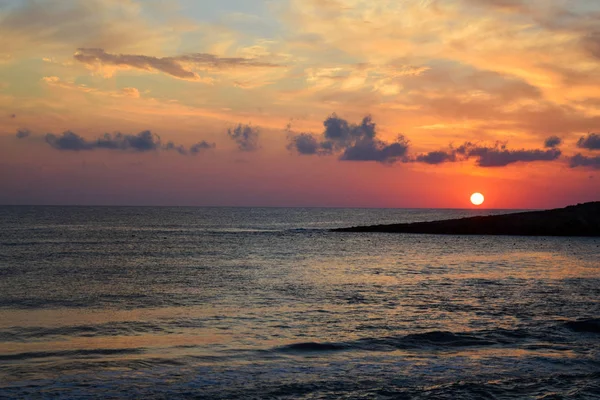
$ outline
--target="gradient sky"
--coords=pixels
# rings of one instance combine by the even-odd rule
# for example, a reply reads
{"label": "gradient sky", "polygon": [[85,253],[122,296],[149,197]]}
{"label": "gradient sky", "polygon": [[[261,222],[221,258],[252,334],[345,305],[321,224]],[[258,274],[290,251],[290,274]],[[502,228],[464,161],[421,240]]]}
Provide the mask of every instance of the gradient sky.
{"label": "gradient sky", "polygon": [[486,208],[544,208],[600,199],[600,2],[588,0],[111,0],[0,0],[0,204],[197,205],[258,206],[470,207],[469,196],[477,190],[486,195]]}

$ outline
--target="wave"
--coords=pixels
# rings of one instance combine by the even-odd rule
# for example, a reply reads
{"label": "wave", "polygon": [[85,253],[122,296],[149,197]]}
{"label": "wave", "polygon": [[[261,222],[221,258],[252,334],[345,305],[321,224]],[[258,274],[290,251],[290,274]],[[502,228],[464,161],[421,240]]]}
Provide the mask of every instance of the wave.
{"label": "wave", "polygon": [[403,336],[394,336],[378,338],[362,338],[355,341],[343,342],[329,342],[321,343],[315,342],[297,343],[284,346],[274,349],[280,352],[312,352],[335,351],[351,350],[376,351],[389,351],[403,349],[407,349],[430,348],[434,347],[441,348],[453,348],[475,346],[487,346],[501,344],[505,344],[508,340],[493,339],[465,333],[454,333],[447,331],[432,331],[418,334],[411,334]]}
{"label": "wave", "polygon": [[468,333],[462,332],[458,333],[447,331],[433,331],[396,336],[363,338],[352,341],[336,342],[309,342],[295,343],[275,348],[276,352],[292,353],[346,351],[354,350],[363,351],[375,351],[449,349],[468,347],[501,346],[514,345],[524,341],[542,341],[548,347],[562,346],[565,341],[569,341],[568,333],[600,333],[600,319],[585,319],[569,321],[539,330],[530,330],[518,329],[512,330],[498,329]]}
{"label": "wave", "polygon": [[147,322],[122,322],[93,325],[82,325],[44,328],[45,327],[14,327],[0,331],[0,341],[11,342],[27,342],[31,340],[38,340],[47,337],[63,336],[76,337],[120,336],[127,336],[138,335],[148,333],[172,333],[170,329],[164,325]]}
{"label": "wave", "polygon": [[344,350],[350,348],[350,345],[346,343],[327,343],[308,342],[304,343],[300,343],[292,344],[280,347],[275,350],[283,352],[312,352],[329,351]]}
{"label": "wave", "polygon": [[14,326],[6,329],[0,330],[0,341],[9,342],[28,342],[32,340],[42,340],[46,338],[63,337],[92,337],[115,336],[134,336],[148,334],[171,334],[180,329],[191,328],[197,328],[203,326],[205,322],[203,319],[193,318],[179,318],[175,319],[151,321],[135,321],[115,322],[99,324],[77,325],[54,327],[26,327]]}
{"label": "wave", "polygon": [[140,354],[145,351],[141,348],[124,348],[122,349],[82,349],[76,350],[54,351],[29,352],[9,354],[0,354],[0,361],[16,361],[39,358],[65,357],[92,356],[104,356],[128,354]]}
{"label": "wave", "polygon": [[573,331],[577,332],[581,332],[596,333],[600,334],[600,318],[594,318],[590,319],[582,319],[573,321],[569,321],[563,324],[565,327]]}

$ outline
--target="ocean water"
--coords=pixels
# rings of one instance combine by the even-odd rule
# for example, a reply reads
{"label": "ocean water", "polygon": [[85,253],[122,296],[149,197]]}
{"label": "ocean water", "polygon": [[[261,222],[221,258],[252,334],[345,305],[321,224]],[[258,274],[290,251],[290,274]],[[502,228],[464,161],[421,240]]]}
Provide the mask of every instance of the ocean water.
{"label": "ocean water", "polygon": [[488,211],[459,210],[57,207],[0,207],[0,399],[134,398],[279,399],[510,398],[600,398],[600,238],[445,236],[372,233],[332,233],[329,228],[366,224],[421,221],[492,213]]}

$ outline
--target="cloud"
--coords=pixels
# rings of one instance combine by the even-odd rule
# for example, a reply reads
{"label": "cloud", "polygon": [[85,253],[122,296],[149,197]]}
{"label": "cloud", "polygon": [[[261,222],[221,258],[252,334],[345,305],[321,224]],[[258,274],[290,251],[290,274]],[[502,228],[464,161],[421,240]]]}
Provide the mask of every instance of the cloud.
{"label": "cloud", "polygon": [[478,166],[483,167],[503,167],[512,164],[521,162],[552,161],[556,160],[561,156],[562,152],[557,147],[561,141],[558,137],[551,137],[545,140],[545,149],[522,149],[512,150],[507,148],[507,143],[497,142],[493,145],[483,145],[471,142],[467,142],[455,148],[451,145],[448,150],[433,151],[428,153],[418,155],[413,158],[409,158],[408,162],[416,162],[436,165],[448,162],[457,162],[475,159]]}
{"label": "cloud", "polygon": [[570,158],[570,168],[583,167],[589,167],[595,169],[600,169],[600,156],[585,156],[580,153]]}
{"label": "cloud", "polygon": [[291,134],[288,139],[288,149],[303,155],[322,155],[337,154],[341,161],[373,161],[383,163],[394,163],[402,159],[408,151],[409,142],[400,134],[394,142],[388,143],[377,138],[376,125],[372,120],[371,116],[364,117],[360,124],[353,124],[333,114],[323,122],[325,128],[321,138],[307,133]]}
{"label": "cloud", "polygon": [[340,159],[344,161],[374,161],[382,163],[394,163],[402,158],[407,152],[409,145],[408,141],[401,135],[399,135],[394,143],[388,144],[380,140],[363,139],[356,142],[353,146],[346,148]]}
{"label": "cloud", "polygon": [[294,135],[289,138],[289,143],[287,147],[290,150],[296,150],[300,154],[305,155],[324,154],[328,154],[328,152],[323,152],[320,144],[315,136],[307,133],[299,133],[301,134]]}
{"label": "cloud", "polygon": [[31,132],[27,129],[18,129],[15,136],[20,139],[26,138],[30,136],[31,134]]}
{"label": "cloud", "polygon": [[129,68],[147,71],[158,71],[179,79],[212,83],[213,79],[209,77],[202,77],[192,70],[196,68],[202,70],[215,70],[238,67],[280,67],[278,65],[253,59],[239,57],[231,58],[227,57],[223,58],[211,54],[201,53],[190,54],[174,57],[156,57],[144,55],[118,54],[107,53],[102,48],[79,48],[73,56],[76,60],[92,68],[101,69],[106,66],[111,67],[104,71],[110,76],[115,68]]}
{"label": "cloud", "polygon": [[89,87],[83,84],[77,84],[73,82],[65,81],[56,76],[47,76],[42,78],[42,81],[49,86],[54,87],[71,90],[75,90],[87,93],[93,93],[97,95],[104,95],[114,97],[128,98],[137,99],[141,97],[141,95],[138,89],[134,87],[125,87],[116,91],[102,91],[96,88]]}
{"label": "cloud", "polygon": [[577,147],[592,150],[600,150],[600,134],[596,133],[590,133],[587,137],[585,136],[580,138],[577,143]]}
{"label": "cloud", "polygon": [[309,67],[304,70],[305,78],[309,92],[328,91],[338,91],[347,95],[348,92],[354,92],[377,93],[382,96],[391,96],[398,95],[403,87],[403,82],[422,75],[430,70],[430,66],[418,66],[406,64],[392,63],[386,64],[360,63],[347,65],[341,64],[335,67]]}
{"label": "cloud", "polygon": [[140,93],[138,89],[133,87],[126,87],[122,89],[121,90],[122,95],[127,97],[138,98],[140,97]]}
{"label": "cloud", "polygon": [[87,86],[83,85],[78,85],[72,82],[63,81],[59,77],[55,76],[47,76],[42,78],[42,81],[49,85],[49,86],[62,88],[64,89],[79,90],[86,93],[97,92],[97,89],[91,88]]}
{"label": "cloud", "polygon": [[128,67],[136,69],[150,71],[154,70],[159,71],[180,79],[199,80],[200,78],[195,72],[185,69],[176,59],[169,57],[162,58],[140,55],[108,54],[103,49],[85,48],[80,48],[74,55],[75,60],[90,66],[107,65],[122,67]]}
{"label": "cloud", "polygon": [[201,141],[201,142],[195,144],[190,147],[189,152],[194,155],[206,150],[217,148],[215,143],[209,143],[205,141]]}
{"label": "cloud", "polygon": [[168,151],[172,150],[177,152],[182,155],[186,155],[188,154],[188,150],[182,145],[176,145],[176,144],[172,142],[168,142],[163,148],[164,150],[168,150]]}
{"label": "cloud", "polygon": [[522,162],[547,161],[552,161],[558,159],[562,153],[559,149],[541,150],[527,150],[523,149],[521,150],[479,149],[478,160],[477,162],[479,166],[486,167],[499,167],[508,165],[513,163]]}
{"label": "cloud", "polygon": [[45,136],[46,142],[52,147],[58,150],[68,150],[72,151],[91,150],[95,148],[94,144],[87,141],[80,136],[70,131],[66,131],[60,136],[55,135],[50,133]]}
{"label": "cloud", "polygon": [[162,147],[163,150],[173,150],[177,152],[182,155],[197,155],[203,151],[216,148],[216,143],[209,143],[205,141],[202,141],[192,145],[188,148],[182,145],[177,145],[172,142],[168,142],[165,146]]}
{"label": "cloud", "polygon": [[415,161],[434,165],[441,164],[447,162],[452,162],[456,161],[457,157],[456,156],[456,152],[452,151],[433,151],[428,153],[419,155],[416,157]]}
{"label": "cloud", "polygon": [[[118,133],[111,134],[107,133],[100,137],[92,140],[89,140],[71,131],[67,131],[59,135],[49,133],[44,136],[45,141],[54,149],[62,151],[90,151],[98,149],[121,151],[137,152],[142,153],[162,150],[165,151],[175,151],[182,155],[196,155],[202,151],[215,148],[216,144],[203,141],[195,144],[187,148],[182,145],[178,145],[172,142],[162,143],[160,136],[149,131],[143,131],[135,135]],[[29,136],[20,136],[18,131],[17,137],[23,138]]]}
{"label": "cloud", "polygon": [[562,153],[559,149],[553,148],[547,150],[533,149],[528,150],[524,149],[514,150],[510,150],[506,148],[506,143],[497,142],[493,147],[475,145],[469,142],[467,142],[455,150],[457,153],[464,155],[467,159],[474,158],[477,160],[477,165],[483,167],[500,167],[519,162],[553,161],[559,158]]}
{"label": "cloud", "polygon": [[258,143],[260,134],[259,129],[250,125],[244,125],[240,124],[232,129],[228,129],[228,135],[231,139],[235,141],[238,147],[241,151],[249,152],[258,150],[260,147]]}
{"label": "cloud", "polygon": [[255,58],[231,57],[219,57],[212,54],[202,53],[194,53],[173,58],[180,62],[185,62],[194,64],[194,65],[212,69],[221,69],[239,67],[271,67],[276,68],[282,66],[277,64],[261,61]]}
{"label": "cloud", "polygon": [[557,147],[562,143],[562,139],[557,136],[553,136],[549,137],[545,140],[544,145],[545,148],[553,148]]}

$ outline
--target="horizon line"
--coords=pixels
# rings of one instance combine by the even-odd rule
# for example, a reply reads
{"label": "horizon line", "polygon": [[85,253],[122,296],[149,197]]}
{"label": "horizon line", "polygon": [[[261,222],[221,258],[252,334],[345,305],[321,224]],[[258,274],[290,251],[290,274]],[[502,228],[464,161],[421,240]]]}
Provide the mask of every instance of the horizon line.
{"label": "horizon line", "polygon": [[407,210],[480,210],[484,211],[503,210],[547,210],[557,208],[562,208],[578,204],[583,204],[588,202],[583,203],[569,204],[561,207],[545,208],[495,208],[473,207],[401,207],[355,206],[335,206],[323,205],[299,206],[301,205],[289,206],[259,205],[162,205],[140,204],[136,205],[126,204],[0,204],[0,207],[81,207],[142,208],[263,208],[282,209],[286,208],[290,209],[294,208],[299,209],[303,208],[308,209],[358,209]]}

